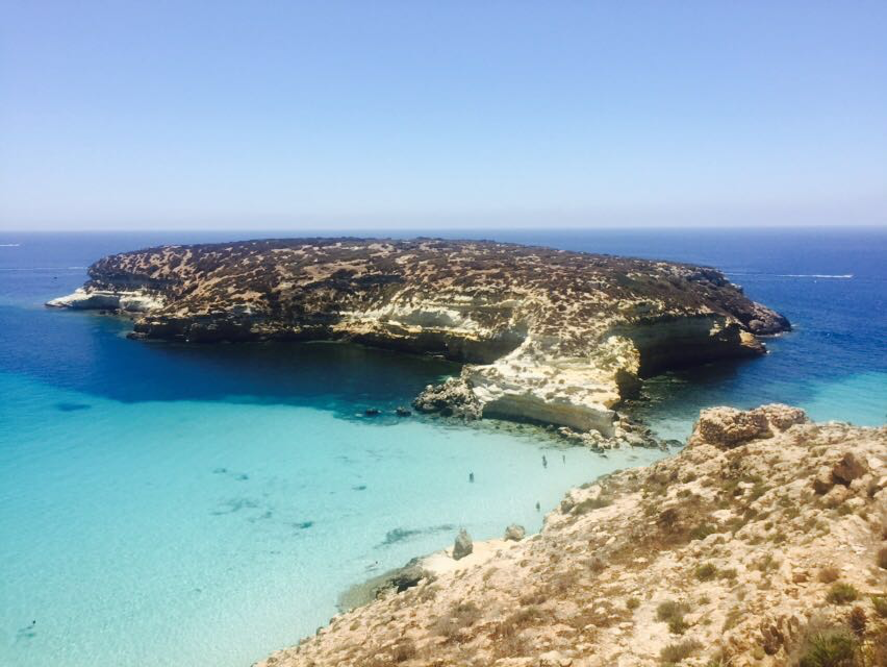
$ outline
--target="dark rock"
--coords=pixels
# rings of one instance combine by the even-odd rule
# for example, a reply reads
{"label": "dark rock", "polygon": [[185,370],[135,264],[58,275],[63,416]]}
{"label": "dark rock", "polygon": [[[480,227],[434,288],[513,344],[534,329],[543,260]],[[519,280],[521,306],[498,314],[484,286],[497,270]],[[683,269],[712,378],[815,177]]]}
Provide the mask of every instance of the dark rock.
{"label": "dark rock", "polygon": [[435,386],[430,385],[413,400],[413,407],[420,412],[427,413],[439,413],[446,417],[458,417],[467,420],[473,420],[482,418],[482,407],[477,397],[466,382],[461,378],[450,378],[442,384]]}
{"label": "dark rock", "polygon": [[344,612],[366,604],[382,596],[391,589],[399,593],[416,586],[423,580],[432,577],[429,573],[422,568],[420,559],[415,558],[402,567],[383,574],[349,588],[339,596],[338,605],[339,609]]}
{"label": "dark rock", "polygon": [[398,593],[402,592],[419,584],[427,575],[426,571],[419,565],[418,561],[415,560],[395,573],[390,580],[391,585]]}
{"label": "dark rock", "polygon": [[461,529],[455,540],[453,552],[453,559],[458,560],[463,558],[473,552],[473,542],[469,534],[465,529]]}
{"label": "dark rock", "polygon": [[382,412],[378,409],[375,408],[365,409],[364,414],[365,416],[372,417],[379,416]]}
{"label": "dark rock", "polygon": [[408,417],[412,415],[412,412],[408,409],[404,407],[397,407],[395,411],[396,415],[400,417]]}
{"label": "dark rock", "polygon": [[506,528],[504,538],[505,540],[518,541],[523,540],[526,534],[525,528],[523,526],[515,524],[511,524]]}

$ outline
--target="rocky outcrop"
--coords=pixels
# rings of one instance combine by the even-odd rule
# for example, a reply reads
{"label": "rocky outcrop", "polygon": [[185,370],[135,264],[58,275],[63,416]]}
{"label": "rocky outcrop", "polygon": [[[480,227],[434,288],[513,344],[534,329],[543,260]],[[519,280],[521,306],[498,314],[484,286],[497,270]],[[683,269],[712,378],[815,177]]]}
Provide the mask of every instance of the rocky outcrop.
{"label": "rocky outcrop", "polygon": [[[474,554],[456,562],[449,550],[419,560],[427,574],[416,586],[400,593],[389,591],[373,603],[332,619],[329,625],[296,646],[273,654],[262,665],[882,665],[887,657],[887,428],[859,428],[841,423],[813,424],[800,410],[773,404],[749,412],[719,408],[703,412],[686,449],[649,467],[618,472],[571,491],[559,508],[548,515],[541,533],[518,542],[498,540],[474,543]],[[825,470],[827,487],[818,486]]]}
{"label": "rocky outcrop", "polygon": [[116,310],[133,313],[144,313],[162,308],[164,303],[162,295],[153,295],[139,291],[89,290],[80,288],[70,295],[47,301],[47,306],[58,308],[67,308],[77,310]]}
{"label": "rocky outcrop", "polygon": [[519,541],[523,540],[526,534],[525,528],[522,525],[512,524],[507,527],[503,538],[507,541]]}
{"label": "rocky outcrop", "polygon": [[482,418],[483,412],[483,405],[470,386],[460,378],[451,378],[438,385],[428,385],[413,402],[414,408],[423,413],[438,413],[447,417],[457,417],[469,420]]}
{"label": "rocky outcrop", "polygon": [[416,401],[416,409],[473,418],[492,417],[540,422],[613,436],[616,404],[637,392],[641,378],[663,370],[718,359],[759,355],[765,350],[757,337],[790,329],[786,318],[749,299],[717,270],[688,265],[475,241],[356,239],[286,239],[189,246],[169,246],[109,256],[89,267],[90,281],[76,294],[49,303],[54,306],[129,310],[138,313],[132,336],[193,342],[261,340],[344,340],[414,352],[438,354],[467,363],[459,377],[441,386],[427,389]]}
{"label": "rocky outcrop", "polygon": [[690,443],[706,443],[722,447],[731,448],[752,440],[772,435],[771,427],[780,430],[784,430],[793,425],[807,422],[806,414],[800,409],[780,404],[771,404],[749,411],[743,411],[728,407],[718,407],[705,411],[697,422]]}
{"label": "rocky outcrop", "polygon": [[471,554],[473,550],[473,542],[471,537],[465,529],[461,529],[455,540],[452,555],[454,560],[459,560]]}

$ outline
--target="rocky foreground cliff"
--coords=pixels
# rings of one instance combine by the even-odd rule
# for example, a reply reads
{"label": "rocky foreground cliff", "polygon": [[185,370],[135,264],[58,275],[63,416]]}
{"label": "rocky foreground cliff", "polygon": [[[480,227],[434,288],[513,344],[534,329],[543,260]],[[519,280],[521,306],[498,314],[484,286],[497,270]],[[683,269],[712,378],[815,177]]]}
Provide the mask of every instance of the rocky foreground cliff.
{"label": "rocky foreground cliff", "polygon": [[710,268],[480,241],[344,239],[285,239],[188,246],[168,246],[108,256],[89,267],[90,281],[75,294],[48,303],[52,306],[122,310],[136,314],[135,337],[196,342],[263,340],[344,340],[423,353],[439,354],[467,363],[460,377],[423,393],[415,402],[418,409],[473,418],[487,416],[537,421],[612,436],[615,405],[638,389],[639,379],[666,369],[719,359],[758,355],[764,350],[756,335],[774,334],[790,328],[786,318],[749,299],[719,272]]}
{"label": "rocky foreground cliff", "polygon": [[804,666],[887,665],[887,428],[857,428],[842,423],[812,424],[799,409],[774,404],[747,412],[721,408],[704,411],[686,448],[678,455],[649,467],[618,472],[570,492],[534,537],[476,545],[474,552],[455,562],[452,549],[411,566],[412,576],[398,581],[403,591],[383,590],[376,601],[334,618],[328,626],[295,647],[273,654],[262,665],[800,665]]}

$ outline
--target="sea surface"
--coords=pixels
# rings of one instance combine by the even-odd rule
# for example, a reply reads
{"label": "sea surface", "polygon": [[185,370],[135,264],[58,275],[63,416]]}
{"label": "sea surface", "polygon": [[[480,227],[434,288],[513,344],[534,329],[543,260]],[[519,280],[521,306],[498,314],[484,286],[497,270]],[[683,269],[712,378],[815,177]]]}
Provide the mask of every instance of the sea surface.
{"label": "sea surface", "polygon": [[[541,430],[493,423],[467,427],[440,420],[391,416],[423,387],[459,370],[442,360],[336,344],[255,344],[192,346],[129,341],[127,320],[43,308],[44,300],[70,292],[86,279],[86,267],[104,254],[159,244],[281,236],[280,233],[37,234],[0,232],[0,665],[248,665],[312,632],[336,613],[336,597],[350,585],[449,544],[460,526],[479,539],[498,537],[511,521],[535,530],[568,488],[618,468],[645,464],[664,454],[648,450],[600,455],[549,440]],[[821,230],[494,231],[442,233],[438,236],[486,238],[718,266],[753,297],[788,315],[796,331],[768,341],[770,355],[751,361],[714,364],[650,380],[639,412],[661,436],[685,439],[700,408],[718,403],[746,407],[775,400],[802,406],[816,419],[882,425],[887,411],[887,230]],[[383,418],[364,417],[366,408],[383,408]]]}

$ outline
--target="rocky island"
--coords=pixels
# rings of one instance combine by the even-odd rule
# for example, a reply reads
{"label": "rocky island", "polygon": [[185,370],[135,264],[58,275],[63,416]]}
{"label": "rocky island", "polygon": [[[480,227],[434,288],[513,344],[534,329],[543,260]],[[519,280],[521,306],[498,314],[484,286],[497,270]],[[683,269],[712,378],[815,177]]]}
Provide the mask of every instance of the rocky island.
{"label": "rocky island", "polygon": [[546,519],[541,533],[526,537],[509,526],[504,539],[474,545],[466,557],[454,547],[416,562],[368,604],[339,615],[315,635],[266,659],[261,665],[458,665],[545,666],[720,665],[883,666],[887,660],[887,427],[860,428],[841,423],[814,424],[799,409],[770,404],[749,412],[717,407],[703,412],[683,452],[651,466],[614,473],[570,491]]}
{"label": "rocky island", "polygon": [[787,318],[748,298],[716,269],[669,262],[642,260],[484,241],[319,238],[262,240],[215,244],[166,246],[108,256],[90,266],[88,283],[74,294],[51,301],[49,306],[114,310],[135,314],[133,337],[196,342],[275,340],[312,341],[339,340],[442,356],[466,363],[460,376],[423,392],[414,402],[417,409],[473,418],[488,417],[532,421],[611,436],[618,403],[637,392],[641,379],[664,370],[721,359],[760,355],[765,349],[758,337],[789,330]]}

